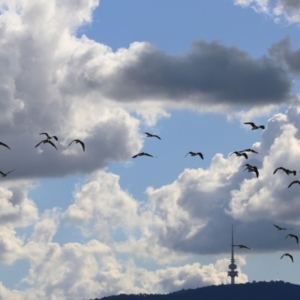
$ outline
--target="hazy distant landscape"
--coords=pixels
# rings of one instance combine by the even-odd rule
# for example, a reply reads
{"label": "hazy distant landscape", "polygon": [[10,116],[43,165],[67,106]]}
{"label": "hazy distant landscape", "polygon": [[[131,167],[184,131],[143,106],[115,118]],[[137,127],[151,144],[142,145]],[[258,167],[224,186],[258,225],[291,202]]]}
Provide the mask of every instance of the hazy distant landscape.
{"label": "hazy distant landscape", "polygon": [[129,295],[123,294],[101,298],[97,298],[92,300],[124,300],[122,299],[130,300],[134,300],[142,298],[146,300],[187,300],[185,299],[193,300],[197,300],[201,299],[210,300],[220,299],[225,300],[241,300],[239,299],[248,300],[253,299],[257,300],[264,299],[281,300],[287,297],[290,300],[299,299],[300,291],[300,285],[293,284],[281,281],[257,282],[241,284],[210,286],[194,289],[181,290],[176,292],[162,295],[158,294],[141,294],[135,295],[131,294]]}

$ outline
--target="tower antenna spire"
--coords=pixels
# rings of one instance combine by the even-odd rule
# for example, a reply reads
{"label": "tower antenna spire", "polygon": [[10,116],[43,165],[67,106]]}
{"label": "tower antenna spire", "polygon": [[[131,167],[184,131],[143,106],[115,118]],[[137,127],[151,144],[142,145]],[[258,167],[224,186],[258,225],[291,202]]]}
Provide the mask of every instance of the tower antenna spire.
{"label": "tower antenna spire", "polygon": [[238,272],[234,270],[237,268],[237,267],[235,263],[234,254],[234,243],[233,228],[233,224],[232,227],[232,234],[231,251],[231,264],[227,267],[229,267],[230,271],[228,271],[228,276],[232,277],[231,278],[231,284],[235,284],[235,277],[239,276],[238,275]]}

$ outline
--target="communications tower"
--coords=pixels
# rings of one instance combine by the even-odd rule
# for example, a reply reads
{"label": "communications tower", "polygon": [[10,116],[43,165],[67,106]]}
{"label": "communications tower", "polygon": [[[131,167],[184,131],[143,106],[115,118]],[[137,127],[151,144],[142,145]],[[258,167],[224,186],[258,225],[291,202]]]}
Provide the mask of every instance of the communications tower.
{"label": "communications tower", "polygon": [[233,231],[233,224],[232,226],[232,235],[231,252],[231,264],[227,267],[229,267],[230,271],[228,271],[228,276],[232,277],[231,278],[231,284],[235,284],[235,277],[239,276],[238,275],[238,272],[234,270],[238,267],[237,266],[234,262],[235,262],[234,255],[234,248]]}

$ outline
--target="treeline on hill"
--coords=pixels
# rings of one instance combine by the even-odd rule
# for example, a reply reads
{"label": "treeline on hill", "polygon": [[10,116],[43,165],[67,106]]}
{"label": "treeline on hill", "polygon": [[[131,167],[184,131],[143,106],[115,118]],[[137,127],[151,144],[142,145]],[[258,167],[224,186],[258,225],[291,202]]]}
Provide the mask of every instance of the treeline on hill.
{"label": "treeline on hill", "polygon": [[131,294],[130,295],[122,294],[114,296],[108,296],[100,299],[97,298],[92,300],[136,300],[140,299],[147,300],[220,300],[251,300],[284,300],[282,299],[296,300],[300,300],[300,285],[293,284],[280,281],[273,281],[269,282],[257,282],[241,284],[210,286],[194,289],[183,290],[163,295],[159,294],[139,294],[135,295]]}

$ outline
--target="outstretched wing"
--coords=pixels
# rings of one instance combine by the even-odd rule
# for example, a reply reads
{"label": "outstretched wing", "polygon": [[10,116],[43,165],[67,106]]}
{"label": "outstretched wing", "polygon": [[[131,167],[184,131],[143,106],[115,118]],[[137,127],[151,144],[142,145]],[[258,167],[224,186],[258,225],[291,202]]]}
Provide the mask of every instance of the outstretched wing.
{"label": "outstretched wing", "polygon": [[11,150],[8,145],[7,145],[4,143],[0,142],[0,146],[1,145]]}
{"label": "outstretched wing", "polygon": [[274,226],[279,230],[283,230],[283,228],[275,224],[272,225]]}
{"label": "outstretched wing", "polygon": [[153,157],[153,156],[147,153],[143,153],[143,155],[151,157]]}
{"label": "outstretched wing", "polygon": [[294,180],[296,181],[291,182],[289,186],[287,187],[290,188],[293,184],[297,183],[300,184],[300,182],[298,180]]}
{"label": "outstretched wing", "polygon": [[84,152],[85,150],[85,144],[80,140],[76,141],[79,143],[80,143],[83,149]]}
{"label": "outstretched wing", "polygon": [[75,141],[77,140],[73,140],[68,146],[69,146]]}
{"label": "outstretched wing", "polygon": [[258,152],[254,150],[249,148],[250,149],[246,149],[242,151],[239,152],[252,152],[258,154]]}
{"label": "outstretched wing", "polygon": [[292,261],[293,263],[293,256],[292,255],[288,253],[284,253],[281,257],[281,259],[285,256],[291,257],[290,258]]}
{"label": "outstretched wing", "polygon": [[39,146],[41,143],[45,142],[45,140],[42,140],[42,141],[38,143],[35,147],[35,148]]}
{"label": "outstretched wing", "polygon": [[252,171],[255,172],[255,173],[258,179],[259,176],[259,172],[257,168],[256,167],[252,167]]}
{"label": "outstretched wing", "polygon": [[246,122],[243,124],[248,124],[252,126],[252,127],[256,127],[256,125],[252,122]]}
{"label": "outstretched wing", "polygon": [[45,132],[38,134],[41,135],[46,135],[47,138],[50,138],[49,134]]}
{"label": "outstretched wing", "polygon": [[241,155],[243,155],[247,160],[248,158],[248,157],[246,153],[241,153]]}
{"label": "outstretched wing", "polygon": [[288,237],[295,238],[295,239],[298,244],[298,236],[293,234],[288,234],[285,239]]}
{"label": "outstretched wing", "polygon": [[7,175],[14,171],[15,169],[12,170],[6,173],[6,175]]}
{"label": "outstretched wing", "polygon": [[196,153],[202,158],[200,159],[204,159],[203,154],[200,152]]}
{"label": "outstretched wing", "polygon": [[52,146],[56,148],[57,151],[57,148],[54,143],[49,140],[46,142],[52,145]]}
{"label": "outstretched wing", "polygon": [[273,175],[277,172],[277,170],[281,169],[285,171],[286,170],[282,167],[278,167],[278,168],[274,170]]}

